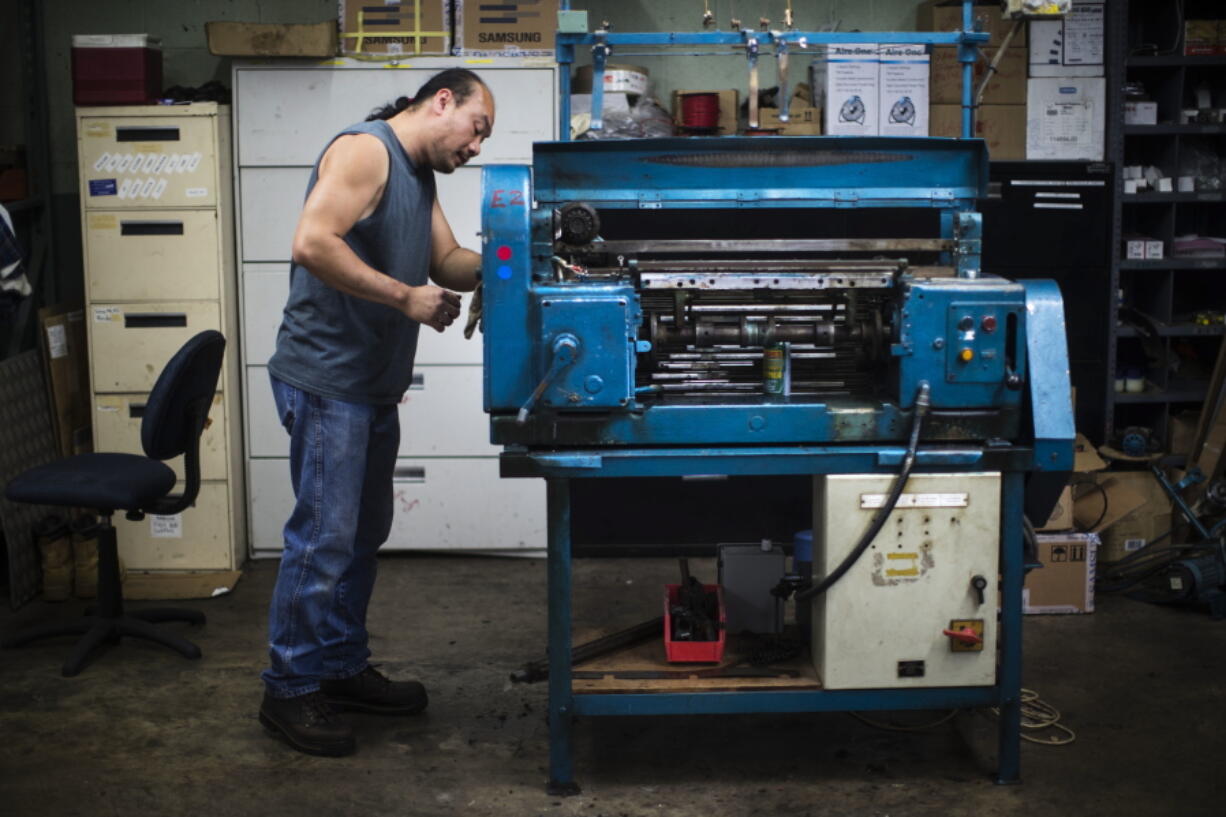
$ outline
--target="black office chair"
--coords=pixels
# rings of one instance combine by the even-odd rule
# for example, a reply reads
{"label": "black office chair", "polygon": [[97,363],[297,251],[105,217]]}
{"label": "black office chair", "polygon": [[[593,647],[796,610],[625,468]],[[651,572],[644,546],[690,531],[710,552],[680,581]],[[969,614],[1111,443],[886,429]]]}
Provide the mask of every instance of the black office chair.
{"label": "black office chair", "polygon": [[[141,440],[146,456],[118,453],[93,453],[74,456],[25,471],[8,484],[5,495],[12,501],[95,509],[99,515],[97,592],[95,609],[77,622],[39,626],[4,640],[2,647],[16,647],[36,639],[67,634],[83,634],[61,669],[65,677],[75,676],[84,668],[95,648],[106,642],[117,642],[121,636],[139,637],[168,646],[188,658],[199,658],[202,652],[194,643],[153,626],[158,622],[177,621],[204,624],[205,615],[192,609],[154,608],[124,613],[115,530],[110,519],[115,510],[125,510],[127,518],[138,522],[146,514],[177,514],[194,504],[200,485],[199,443],[213,400],[225,346],[223,334],[209,329],[191,338],[167,363],[148,398],[141,424]],[[185,487],[182,495],[170,495],[177,481],[173,470],[163,461],[185,454]]]}

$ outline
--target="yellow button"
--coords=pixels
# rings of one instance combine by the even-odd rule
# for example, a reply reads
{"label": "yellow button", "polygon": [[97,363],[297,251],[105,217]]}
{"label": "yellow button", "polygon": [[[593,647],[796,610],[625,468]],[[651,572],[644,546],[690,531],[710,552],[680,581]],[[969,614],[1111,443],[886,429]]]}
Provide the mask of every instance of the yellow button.
{"label": "yellow button", "polygon": [[970,362],[974,357],[974,351],[970,348],[963,348],[959,354],[959,359],[964,362]]}

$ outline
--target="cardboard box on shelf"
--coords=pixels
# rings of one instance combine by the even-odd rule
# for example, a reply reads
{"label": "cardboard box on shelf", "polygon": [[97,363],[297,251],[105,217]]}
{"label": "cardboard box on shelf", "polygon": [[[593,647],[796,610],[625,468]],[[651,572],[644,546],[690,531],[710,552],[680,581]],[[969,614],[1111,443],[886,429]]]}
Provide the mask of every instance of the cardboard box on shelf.
{"label": "cardboard box on shelf", "polygon": [[[985,89],[982,104],[1025,104],[1027,75],[1026,51],[1022,48],[1009,48],[1001,58],[995,73]],[[939,104],[961,104],[962,66],[958,60],[956,48],[951,46],[941,46],[933,49],[930,90],[931,102]],[[983,58],[974,64],[973,73],[975,91],[988,72],[988,63],[995,57],[996,49],[984,49]]]}
{"label": "cardboard box on shelf", "polygon": [[1071,530],[1074,526],[1073,504],[1071,486],[1065,486],[1047,521],[1041,526],[1035,529],[1040,532],[1061,531]]}
{"label": "cardboard box on shelf", "polygon": [[738,117],[739,91],[735,89],[704,90],[700,89],[682,89],[673,91],[672,96],[672,108],[674,123],[679,127],[683,126],[682,109],[682,97],[688,94],[699,93],[714,93],[718,95],[719,113],[717,135],[735,135],[738,130]]}
{"label": "cardboard box on shelf", "polygon": [[929,106],[930,60],[925,45],[882,44],[879,49],[879,134],[887,136],[927,136],[929,132],[928,113]]}
{"label": "cardboard box on shelf", "polygon": [[1025,159],[1070,160],[1074,159],[1101,160],[1104,154],[1105,94],[1105,78],[1033,78],[1028,81],[1026,143]]}
{"label": "cardboard box on shelf", "polygon": [[781,135],[821,135],[822,108],[793,104],[789,107],[789,120],[786,124],[779,120],[779,108],[761,108],[759,112],[760,128],[778,128]]}
{"label": "cardboard box on shelf", "polygon": [[[917,13],[917,31],[951,31],[960,30],[962,26],[962,3],[955,0],[927,0],[919,5]],[[979,30],[989,33],[990,39],[986,46],[994,49],[999,46],[1014,25],[1014,21],[1003,17],[999,3],[984,3],[973,6],[973,15]],[[1023,47],[1027,45],[1027,29],[1024,23],[1011,40],[1010,47]]]}
{"label": "cardboard box on shelf", "polygon": [[1184,23],[1184,55],[1193,56],[1218,55],[1219,35],[1219,21],[1215,20],[1195,19],[1187,19]]}
{"label": "cardboard box on shelf", "polygon": [[1072,533],[1038,534],[1037,539],[1039,561],[1044,567],[1032,570],[1026,575],[1023,590],[1023,614],[1078,614],[1094,612],[1094,590],[1099,542],[1096,534]]}
{"label": "cardboard box on shelf", "polygon": [[1191,450],[1193,445],[1200,416],[1200,412],[1195,410],[1185,410],[1171,415],[1168,426],[1168,454],[1186,456],[1191,455]]}
{"label": "cardboard box on shelf", "polygon": [[451,52],[451,4],[444,0],[419,0],[415,3],[373,4],[359,0],[340,0],[339,11],[341,53],[383,56],[445,55]]}
{"label": "cardboard box on shelf", "polygon": [[286,24],[252,23],[222,21],[206,23],[206,36],[209,52],[217,56],[266,56],[327,58],[336,54],[338,49],[337,23],[330,20],[315,24]]}
{"label": "cardboard box on shelf", "polygon": [[58,449],[61,456],[66,457],[92,451],[92,424],[86,331],[83,310],[79,307],[52,306],[39,309],[41,341],[50,392],[51,404]]}
{"label": "cardboard box on shelf", "polygon": [[479,0],[454,0],[456,33],[455,54],[463,56],[553,56],[555,48],[555,33],[557,26],[558,0],[536,0],[530,3],[516,2],[493,4]]}
{"label": "cardboard box on shelf", "polygon": [[[978,108],[974,137],[985,139],[991,160],[1025,159],[1026,107],[1022,105],[985,105]],[[961,136],[961,106],[953,104],[930,105],[929,135],[956,138]]]}

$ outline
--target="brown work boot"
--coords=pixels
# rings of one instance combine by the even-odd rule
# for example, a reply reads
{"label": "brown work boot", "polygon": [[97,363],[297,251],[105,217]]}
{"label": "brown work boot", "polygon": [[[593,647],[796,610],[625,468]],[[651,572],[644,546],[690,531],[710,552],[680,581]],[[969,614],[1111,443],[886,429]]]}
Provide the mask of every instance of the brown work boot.
{"label": "brown work boot", "polygon": [[318,691],[290,698],[275,698],[266,692],[259,711],[259,721],[269,731],[284,740],[295,749],[308,754],[337,757],[353,754],[356,750],[356,743],[351,727],[325,700],[322,694]]}
{"label": "brown work boot", "polygon": [[347,679],[324,680],[321,684],[321,690],[327,702],[338,709],[376,714],[407,715],[418,713],[426,708],[428,699],[424,686],[416,681],[392,681],[373,667],[369,666],[360,673]]}

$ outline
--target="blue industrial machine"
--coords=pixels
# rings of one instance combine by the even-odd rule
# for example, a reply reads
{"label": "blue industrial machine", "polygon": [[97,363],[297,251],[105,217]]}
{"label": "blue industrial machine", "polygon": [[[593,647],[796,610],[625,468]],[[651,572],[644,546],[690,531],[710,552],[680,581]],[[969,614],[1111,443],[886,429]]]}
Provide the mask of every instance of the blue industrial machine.
{"label": "blue industrial machine", "polygon": [[[502,476],[545,478],[548,502],[550,791],[574,793],[570,732],[574,716],[926,709],[989,706],[1000,708],[998,782],[1018,780],[1024,515],[1043,521],[1072,470],[1074,437],[1062,300],[1050,280],[1012,281],[980,273],[981,221],[975,205],[987,186],[987,154],[980,140],[798,137],[790,138],[705,138],[539,143],[531,166],[486,166],[483,179],[485,399],[494,443],[503,445]],[[813,475],[815,583],[797,596],[812,609],[812,675],[769,689],[635,693],[576,687],[571,674],[570,481],[576,478]],[[574,43],[593,43],[597,59],[613,35],[559,36],[559,62],[573,58]],[[927,41],[956,43],[975,54],[967,4],[965,32],[926,34]],[[803,35],[773,35],[783,45]]]}

